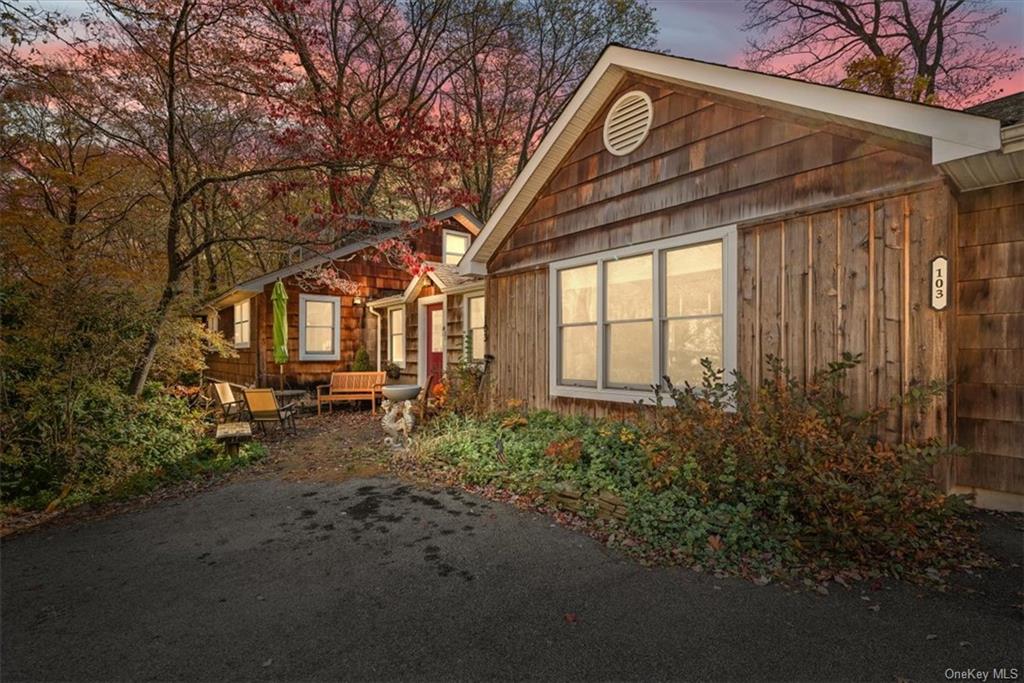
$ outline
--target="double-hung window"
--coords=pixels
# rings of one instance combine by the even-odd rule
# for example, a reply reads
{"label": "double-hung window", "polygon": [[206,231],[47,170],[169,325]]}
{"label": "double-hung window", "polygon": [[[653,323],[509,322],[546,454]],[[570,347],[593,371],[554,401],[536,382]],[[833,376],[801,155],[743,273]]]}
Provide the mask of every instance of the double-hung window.
{"label": "double-hung window", "polygon": [[635,401],[653,396],[653,385],[664,385],[666,376],[675,385],[701,383],[703,358],[730,373],[735,368],[736,310],[736,228],[729,226],[554,263],[551,267],[551,395],[618,401]]}
{"label": "double-hung window", "polygon": [[388,310],[388,326],[389,344],[388,349],[390,361],[401,367],[405,367],[405,316],[404,307],[396,307]]}
{"label": "double-hung window", "polygon": [[471,351],[470,360],[476,361],[483,360],[486,352],[485,325],[485,298],[483,294],[467,296],[466,313],[466,333],[468,337]]}
{"label": "double-hung window", "polygon": [[443,263],[449,265],[457,265],[467,250],[470,242],[470,238],[467,234],[455,231],[447,230],[443,230]]}
{"label": "double-hung window", "polygon": [[249,348],[251,328],[250,320],[251,314],[251,298],[233,305],[233,344],[235,348]]}
{"label": "double-hung window", "polygon": [[299,332],[300,336],[299,357],[300,361],[331,361],[340,359],[340,297],[323,295],[299,294]]}

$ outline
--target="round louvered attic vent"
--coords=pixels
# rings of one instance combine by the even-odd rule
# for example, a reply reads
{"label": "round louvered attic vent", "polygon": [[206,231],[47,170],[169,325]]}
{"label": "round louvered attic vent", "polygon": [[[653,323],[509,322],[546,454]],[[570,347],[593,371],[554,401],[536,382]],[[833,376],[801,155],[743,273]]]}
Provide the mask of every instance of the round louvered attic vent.
{"label": "round louvered attic vent", "polygon": [[604,143],[609,152],[618,156],[626,155],[636,149],[645,139],[650,129],[653,116],[653,108],[651,98],[643,91],[630,91],[619,98],[610,109],[604,124]]}

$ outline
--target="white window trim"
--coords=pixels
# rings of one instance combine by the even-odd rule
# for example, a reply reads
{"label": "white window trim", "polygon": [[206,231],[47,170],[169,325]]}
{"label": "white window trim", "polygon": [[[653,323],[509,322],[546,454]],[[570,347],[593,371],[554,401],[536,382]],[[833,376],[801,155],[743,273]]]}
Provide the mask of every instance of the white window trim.
{"label": "white window trim", "polygon": [[[299,294],[299,361],[335,361],[340,360],[340,297],[327,295]],[[306,312],[306,304],[310,301],[319,301],[333,304],[333,351],[329,353],[312,352],[306,351],[306,326],[305,322]]]}
{"label": "white window trim", "polygon": [[[427,382],[426,372],[427,358],[427,305],[442,303],[442,316],[447,322],[447,294],[440,294],[431,296],[423,297],[417,300],[417,383],[422,387]],[[447,342],[447,325],[445,325],[445,332],[442,339],[442,369],[446,372],[448,363]]]}
{"label": "white window trim", "polygon": [[[486,297],[484,289],[463,294],[463,335],[471,334],[472,330],[471,324],[472,322],[470,313],[471,309],[470,303],[472,299],[480,298],[484,299],[485,313],[484,332],[485,342],[487,338],[486,323]],[[473,362],[482,363],[487,350],[485,346],[484,352],[480,358],[473,358],[467,359]]]}
{"label": "white window trim", "polygon": [[[391,306],[386,309],[388,332],[388,357],[392,363],[403,369],[406,367],[406,358],[408,353],[407,344],[407,329],[406,310],[403,304],[398,306]],[[401,335],[403,339],[403,346],[404,352],[402,358],[398,359],[394,358],[393,339],[396,335],[391,325],[391,313],[401,309],[403,316],[403,327],[401,331]]]}
{"label": "white window trim", "polygon": [[[553,397],[565,397],[629,403],[654,401],[655,396],[653,390],[612,389],[604,386],[605,343],[604,338],[604,265],[606,261],[658,251],[658,255],[653,259],[653,280],[656,284],[652,301],[656,333],[653,345],[653,368],[659,368],[661,361],[661,324],[662,259],[661,254],[664,250],[716,241],[722,241],[723,261],[722,285],[723,289],[723,362],[726,378],[731,380],[736,367],[737,344],[738,282],[737,228],[734,224],[700,231],[676,237],[643,243],[554,262],[549,267],[549,394]],[[560,271],[576,267],[597,264],[597,387],[559,384],[558,369],[559,364],[558,327],[559,296],[558,279]]]}
{"label": "white window trim", "polygon": [[[232,310],[232,339],[234,348],[243,349],[250,348],[251,344],[252,328],[252,297],[234,304]],[[238,309],[244,304],[248,304],[248,339],[244,341],[238,341],[238,334],[237,336],[239,318],[238,317]]]}
{"label": "white window trim", "polygon": [[468,252],[472,244],[472,236],[468,233],[456,230],[448,229],[442,229],[442,236],[441,263],[447,265],[457,265],[458,261],[454,264],[447,264],[446,258],[449,253],[446,248],[447,239],[449,235],[454,235],[466,239],[466,249],[463,253],[459,255],[459,261]]}

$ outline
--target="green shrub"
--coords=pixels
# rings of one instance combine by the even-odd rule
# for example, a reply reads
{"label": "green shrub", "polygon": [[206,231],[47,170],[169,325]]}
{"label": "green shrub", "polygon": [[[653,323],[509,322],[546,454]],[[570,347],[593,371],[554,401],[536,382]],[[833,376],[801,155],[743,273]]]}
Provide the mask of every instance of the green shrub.
{"label": "green shrub", "polygon": [[[195,389],[175,385],[166,391],[153,381],[140,399],[123,393],[146,326],[138,292],[54,287],[32,292],[19,285],[0,288],[0,502],[17,507],[43,507],[55,502],[66,505],[144,490],[157,483],[228,465],[219,446],[205,436],[204,414],[188,405]],[[165,324],[163,340],[154,362],[152,377],[169,385],[197,375],[202,369],[204,351],[229,353],[221,336],[209,333],[189,317],[182,317]]]}
{"label": "green shrub", "polygon": [[[623,528],[647,556],[728,569],[754,575],[807,573],[818,576],[850,572],[855,574],[926,575],[977,560],[972,530],[962,498],[944,495],[930,476],[935,461],[952,450],[933,442],[892,446],[877,440],[874,430],[885,409],[854,415],[840,389],[846,373],[859,359],[848,357],[820,372],[806,388],[793,381],[776,360],[768,381],[756,388],[743,381],[725,382],[721,373],[706,366],[703,387],[671,387],[659,395],[659,406],[641,410],[636,423],[562,416],[548,412],[509,412],[477,418],[452,413],[439,418],[418,447],[421,457],[447,464],[466,482],[542,494],[568,484],[584,495],[583,515],[593,515],[597,493],[611,492],[624,501],[628,512]],[[938,389],[920,386],[914,395],[924,400]]]}
{"label": "green shrub", "polygon": [[217,454],[221,448],[204,435],[203,414],[189,408],[185,400],[151,390],[141,399],[128,398],[118,387],[100,383],[86,385],[72,400],[62,401],[37,383],[20,385],[23,392],[17,424],[8,423],[8,434],[0,458],[4,475],[0,484],[1,499],[27,507],[42,506],[60,496],[69,504],[116,492],[122,484],[144,475],[160,478],[178,476],[189,461]]}
{"label": "green shrub", "polygon": [[356,352],[351,367],[351,372],[366,372],[372,370],[372,366],[370,360],[366,347],[360,346]]}

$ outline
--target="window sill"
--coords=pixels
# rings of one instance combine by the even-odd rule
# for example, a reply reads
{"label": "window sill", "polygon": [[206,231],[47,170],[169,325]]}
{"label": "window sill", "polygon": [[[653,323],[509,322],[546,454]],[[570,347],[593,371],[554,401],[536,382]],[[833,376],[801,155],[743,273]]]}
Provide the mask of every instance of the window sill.
{"label": "window sill", "polygon": [[250,348],[251,344],[247,342],[248,343],[237,343],[233,344],[233,348],[238,349],[246,349]]}
{"label": "window sill", "polygon": [[[600,389],[587,387],[554,385],[549,393],[553,397],[576,398],[610,402],[627,403],[636,403],[641,402],[645,405],[653,406],[655,402],[654,391],[644,390]],[[664,398],[663,402],[667,405],[672,404],[671,399]]]}
{"label": "window sill", "polygon": [[340,360],[340,355],[336,354],[325,354],[321,355],[302,353],[300,352],[298,360],[301,362],[335,362]]}

